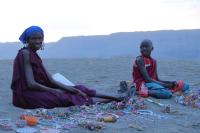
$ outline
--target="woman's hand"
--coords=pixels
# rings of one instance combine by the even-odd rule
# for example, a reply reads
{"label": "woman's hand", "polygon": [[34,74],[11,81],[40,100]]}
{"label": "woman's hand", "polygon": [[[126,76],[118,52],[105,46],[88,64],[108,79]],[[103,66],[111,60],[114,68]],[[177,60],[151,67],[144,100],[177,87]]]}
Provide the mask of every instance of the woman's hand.
{"label": "woman's hand", "polygon": [[58,89],[51,89],[50,92],[57,93],[64,93],[67,92],[59,89]]}
{"label": "woman's hand", "polygon": [[76,90],[76,94],[81,96],[85,98],[87,98],[87,95],[83,92],[81,90],[75,89]]}

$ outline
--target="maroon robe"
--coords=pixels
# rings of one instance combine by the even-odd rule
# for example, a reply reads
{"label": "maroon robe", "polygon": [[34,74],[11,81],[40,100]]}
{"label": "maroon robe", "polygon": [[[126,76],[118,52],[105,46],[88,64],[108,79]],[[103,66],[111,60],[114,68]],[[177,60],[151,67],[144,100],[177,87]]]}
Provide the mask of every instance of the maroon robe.
{"label": "maroon robe", "polygon": [[30,63],[32,67],[34,77],[35,81],[43,85],[54,88],[49,79],[43,66],[42,61],[36,52],[33,51],[27,48],[24,48],[20,50],[19,51],[14,61],[13,74],[13,76],[11,86],[13,93],[13,104],[18,107],[27,109],[42,108],[66,107],[68,106],[79,105],[88,104],[92,104],[93,102],[91,96],[95,96],[96,92],[95,90],[91,90],[81,85],[76,85],[75,88],[79,89],[88,95],[88,99],[87,100],[81,96],[76,95],[68,92],[63,93],[59,93],[43,91],[38,91],[28,88],[26,79],[25,70],[23,63],[23,49],[28,49],[30,52]]}

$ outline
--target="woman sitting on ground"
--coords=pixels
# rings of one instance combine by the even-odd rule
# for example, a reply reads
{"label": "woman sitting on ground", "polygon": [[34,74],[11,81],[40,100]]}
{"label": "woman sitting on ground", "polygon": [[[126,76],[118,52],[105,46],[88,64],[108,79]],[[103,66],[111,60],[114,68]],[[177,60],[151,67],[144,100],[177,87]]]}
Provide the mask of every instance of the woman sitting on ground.
{"label": "woman sitting on ground", "polygon": [[92,104],[94,103],[93,98],[94,97],[101,99],[101,101],[121,101],[124,97],[119,97],[101,94],[98,93],[94,90],[89,89],[82,85],[71,86],[67,86],[61,83],[54,80],[48,72],[43,65],[41,58],[38,56],[37,51],[43,47],[44,34],[42,29],[37,26],[31,26],[25,30],[22,34],[19,39],[26,46],[20,49],[14,61],[13,76],[11,86],[13,93],[13,104],[18,107],[26,109],[43,108],[66,107],[75,105]]}

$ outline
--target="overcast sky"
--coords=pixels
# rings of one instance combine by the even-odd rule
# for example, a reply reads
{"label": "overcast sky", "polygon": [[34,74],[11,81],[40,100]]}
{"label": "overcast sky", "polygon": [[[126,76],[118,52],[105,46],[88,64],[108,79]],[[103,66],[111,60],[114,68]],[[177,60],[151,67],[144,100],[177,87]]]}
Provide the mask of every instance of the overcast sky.
{"label": "overcast sky", "polygon": [[157,30],[176,29],[200,29],[200,0],[0,0],[0,42],[8,42],[17,41],[20,35],[24,29],[32,25],[39,25],[44,29],[46,42],[55,41],[59,40],[62,36],[94,35],[107,34],[118,32],[125,32]]}

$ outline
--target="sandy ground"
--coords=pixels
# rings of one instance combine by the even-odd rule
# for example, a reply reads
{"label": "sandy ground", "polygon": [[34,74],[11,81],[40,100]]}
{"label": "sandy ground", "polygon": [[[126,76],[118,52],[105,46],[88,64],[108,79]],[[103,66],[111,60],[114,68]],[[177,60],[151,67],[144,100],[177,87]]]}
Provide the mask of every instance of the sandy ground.
{"label": "sandy ground", "polygon": [[[51,60],[45,60],[44,63],[47,68],[52,74],[57,72],[61,73],[67,77],[72,81],[79,84],[83,84],[89,87],[94,88],[103,93],[115,94],[119,88],[119,82],[123,80],[130,80],[131,76],[132,58],[120,58],[100,59],[83,59]],[[134,132],[153,133],[200,133],[200,109],[197,109],[180,105],[175,102],[174,98],[167,100],[162,100],[150,98],[156,101],[166,104],[170,104],[173,109],[177,111],[176,113],[168,114],[162,112],[162,108],[154,104],[147,102],[147,108],[158,114],[168,117],[164,119],[153,118],[154,121],[149,121],[148,119],[138,118],[131,114],[122,116],[118,119],[116,123],[107,123],[105,129],[98,131],[101,133],[130,133]],[[158,66],[161,79],[171,80],[170,79],[176,80],[181,79],[188,82],[193,90],[200,88],[200,74],[200,61],[159,61],[160,66]],[[25,110],[17,108],[12,105],[12,93],[10,87],[12,76],[12,60],[4,60],[0,62],[0,118],[11,118],[13,121],[19,119],[19,115]],[[87,133],[92,132],[82,128],[76,128],[69,131],[75,133]],[[134,128],[130,128],[130,124],[139,124],[143,127],[143,131],[138,131]],[[5,131],[0,130],[1,133]],[[10,131],[11,133],[15,131]]]}

